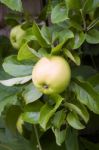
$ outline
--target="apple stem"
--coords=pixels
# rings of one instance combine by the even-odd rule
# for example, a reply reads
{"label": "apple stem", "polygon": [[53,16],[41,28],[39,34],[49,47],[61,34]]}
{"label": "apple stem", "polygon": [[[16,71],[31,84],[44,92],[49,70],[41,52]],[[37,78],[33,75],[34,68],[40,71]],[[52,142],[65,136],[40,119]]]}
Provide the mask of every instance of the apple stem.
{"label": "apple stem", "polygon": [[39,139],[38,132],[36,126],[34,124],[34,129],[37,140],[39,150],[43,150],[42,149]]}

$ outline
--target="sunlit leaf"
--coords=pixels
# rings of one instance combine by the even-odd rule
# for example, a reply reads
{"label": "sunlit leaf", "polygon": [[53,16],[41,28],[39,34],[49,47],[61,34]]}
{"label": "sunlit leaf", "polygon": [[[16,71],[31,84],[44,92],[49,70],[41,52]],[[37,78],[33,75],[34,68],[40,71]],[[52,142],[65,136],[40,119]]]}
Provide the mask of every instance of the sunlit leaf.
{"label": "sunlit leaf", "polygon": [[33,64],[26,62],[28,63],[21,61],[19,62],[17,59],[17,57],[13,55],[14,56],[10,56],[5,59],[3,65],[3,67],[5,71],[6,72],[11,75],[17,77],[26,76],[31,75],[33,67]]}

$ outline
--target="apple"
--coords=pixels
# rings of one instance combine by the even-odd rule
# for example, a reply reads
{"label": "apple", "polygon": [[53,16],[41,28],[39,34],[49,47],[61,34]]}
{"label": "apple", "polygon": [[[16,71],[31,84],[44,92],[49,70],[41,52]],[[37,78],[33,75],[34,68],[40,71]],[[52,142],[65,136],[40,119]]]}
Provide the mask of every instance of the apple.
{"label": "apple", "polygon": [[63,57],[59,56],[52,56],[48,57],[42,57],[36,64],[33,69],[32,74],[32,80],[35,87],[41,92],[45,94],[55,94],[55,93],[57,94],[63,92],[69,84],[71,76],[71,71],[70,67],[68,63]]}
{"label": "apple", "polygon": [[10,33],[10,40],[12,45],[15,49],[19,49],[21,46],[23,38],[24,38],[25,32],[21,27],[21,25],[16,25],[18,26],[13,27]]}

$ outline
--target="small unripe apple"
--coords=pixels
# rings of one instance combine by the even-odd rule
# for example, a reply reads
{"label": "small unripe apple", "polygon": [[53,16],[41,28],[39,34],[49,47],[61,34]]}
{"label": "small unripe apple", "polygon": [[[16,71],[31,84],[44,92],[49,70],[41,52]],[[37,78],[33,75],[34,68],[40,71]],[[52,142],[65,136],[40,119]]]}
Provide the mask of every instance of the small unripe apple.
{"label": "small unripe apple", "polygon": [[71,72],[70,67],[68,63],[63,57],[57,56],[52,56],[50,57],[42,57],[36,64],[33,69],[32,76],[33,83],[35,87],[37,87],[38,90],[45,94],[53,94],[57,93],[56,94],[60,93],[64,91],[68,85],[70,81],[71,76]]}
{"label": "small unripe apple", "polygon": [[10,40],[12,45],[15,49],[19,49],[21,46],[23,38],[24,38],[25,32],[21,27],[21,25],[19,25],[15,26],[15,27],[11,29],[10,36]]}

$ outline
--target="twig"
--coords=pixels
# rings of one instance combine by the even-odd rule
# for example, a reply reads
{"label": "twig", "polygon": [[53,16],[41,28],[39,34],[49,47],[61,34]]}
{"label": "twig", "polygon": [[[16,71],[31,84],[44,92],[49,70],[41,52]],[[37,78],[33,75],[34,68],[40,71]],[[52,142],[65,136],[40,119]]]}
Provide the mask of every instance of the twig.
{"label": "twig", "polygon": [[34,129],[37,140],[39,150],[43,150],[42,149],[39,139],[38,132],[36,126],[34,124]]}

